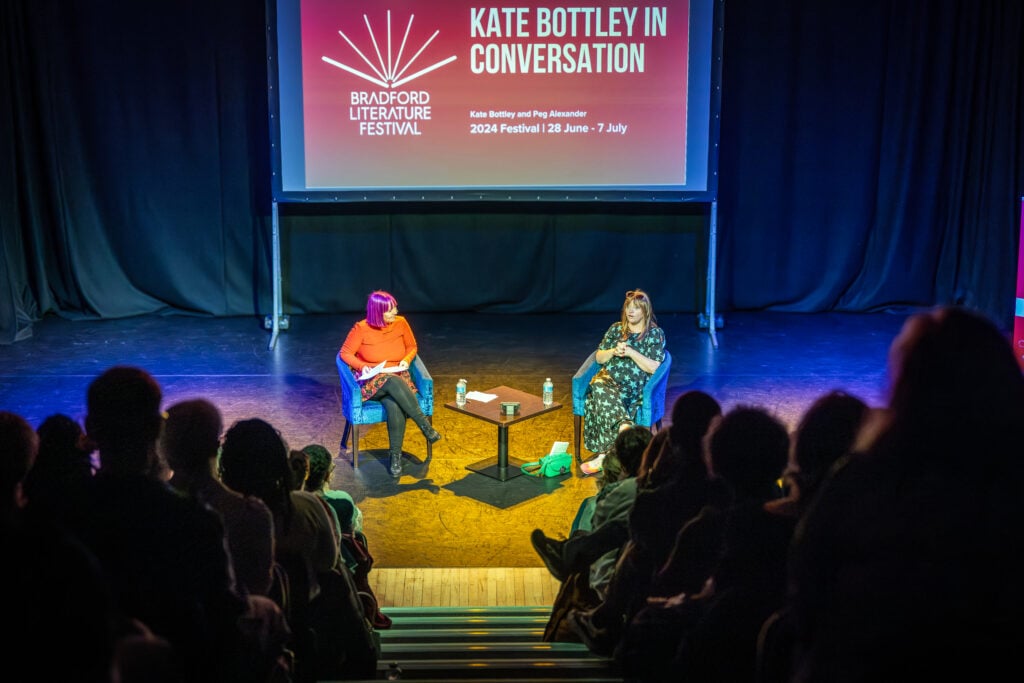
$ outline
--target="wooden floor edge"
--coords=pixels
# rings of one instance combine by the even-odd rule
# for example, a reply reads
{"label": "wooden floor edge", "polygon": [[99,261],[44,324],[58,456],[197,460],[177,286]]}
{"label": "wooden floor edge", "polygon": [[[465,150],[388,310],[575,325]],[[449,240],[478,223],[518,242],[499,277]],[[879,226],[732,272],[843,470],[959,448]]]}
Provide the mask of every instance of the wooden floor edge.
{"label": "wooden floor edge", "polygon": [[507,568],[485,567],[476,568],[460,567],[415,567],[393,568],[372,568],[368,578],[382,609],[390,607],[458,607],[487,606],[529,606],[552,605],[561,584],[543,567],[517,567]]}

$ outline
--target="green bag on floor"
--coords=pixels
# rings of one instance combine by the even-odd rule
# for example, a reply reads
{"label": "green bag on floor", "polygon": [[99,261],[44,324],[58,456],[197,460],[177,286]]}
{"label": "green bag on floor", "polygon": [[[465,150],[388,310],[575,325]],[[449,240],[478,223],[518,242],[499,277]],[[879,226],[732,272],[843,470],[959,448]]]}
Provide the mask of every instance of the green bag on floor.
{"label": "green bag on floor", "polygon": [[564,452],[562,453],[554,453],[544,456],[540,460],[524,464],[520,467],[523,474],[539,477],[555,477],[570,473],[572,462],[572,454]]}

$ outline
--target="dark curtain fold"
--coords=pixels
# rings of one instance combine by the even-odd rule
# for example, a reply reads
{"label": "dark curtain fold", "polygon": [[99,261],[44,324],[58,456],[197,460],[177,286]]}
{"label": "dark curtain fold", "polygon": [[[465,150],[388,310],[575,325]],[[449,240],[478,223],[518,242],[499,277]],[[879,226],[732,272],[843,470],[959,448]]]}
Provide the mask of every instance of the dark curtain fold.
{"label": "dark curtain fold", "polygon": [[726,52],[724,60],[721,201],[723,218],[722,277],[718,291],[722,309],[748,309],[868,311],[898,306],[960,303],[981,309],[1007,326],[1013,310],[1017,203],[1022,191],[1022,107],[1024,15],[1022,3],[912,0],[841,3],[800,2],[764,4],[751,0],[729,0],[726,5]]}
{"label": "dark curtain fold", "polygon": [[[864,311],[958,301],[981,309],[1008,325],[1012,312],[1022,160],[1024,11],[1019,0],[870,0],[852,5],[801,0],[728,0],[725,5],[720,176],[718,292],[719,310]],[[0,344],[31,335],[31,322],[47,314],[105,318],[159,312],[211,315],[261,315],[271,310],[269,160],[264,7],[260,2],[115,3],[107,0],[11,0],[0,4],[0,84],[9,95],[0,106]],[[282,206],[282,249],[286,313],[358,312],[372,288],[392,289],[407,311],[588,312],[617,310],[626,288],[648,288],[659,312],[695,312],[703,308],[706,207],[685,205],[465,205]]]}

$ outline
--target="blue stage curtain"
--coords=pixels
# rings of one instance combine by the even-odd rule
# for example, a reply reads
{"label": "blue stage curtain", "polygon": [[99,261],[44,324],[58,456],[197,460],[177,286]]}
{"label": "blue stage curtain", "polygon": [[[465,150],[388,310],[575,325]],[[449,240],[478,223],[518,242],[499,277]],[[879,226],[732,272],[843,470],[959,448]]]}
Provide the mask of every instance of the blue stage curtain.
{"label": "blue stage curtain", "polygon": [[722,308],[865,311],[899,306],[959,303],[982,309],[1008,327],[1012,314],[1015,265],[1015,216],[1024,182],[1024,4],[1011,1],[896,0],[841,3],[727,1],[723,96],[721,207],[723,226],[721,281],[718,290]]}

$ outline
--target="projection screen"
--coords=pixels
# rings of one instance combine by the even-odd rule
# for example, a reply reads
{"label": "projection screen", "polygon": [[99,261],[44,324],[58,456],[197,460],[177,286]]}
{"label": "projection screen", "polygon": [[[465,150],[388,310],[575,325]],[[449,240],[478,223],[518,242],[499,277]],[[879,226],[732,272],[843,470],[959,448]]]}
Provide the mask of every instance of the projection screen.
{"label": "projection screen", "polygon": [[274,195],[275,201],[514,200],[711,201],[716,191],[721,26],[714,0],[674,0],[648,3],[586,2],[517,2],[506,5],[464,0],[268,0],[268,35]]}

